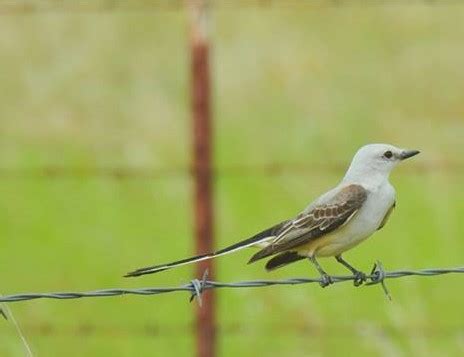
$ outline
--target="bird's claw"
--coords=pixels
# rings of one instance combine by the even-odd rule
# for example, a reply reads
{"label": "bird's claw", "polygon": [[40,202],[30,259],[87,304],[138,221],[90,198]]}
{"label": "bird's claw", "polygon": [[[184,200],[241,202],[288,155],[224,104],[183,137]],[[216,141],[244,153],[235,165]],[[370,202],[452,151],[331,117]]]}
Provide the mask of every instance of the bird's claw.
{"label": "bird's claw", "polygon": [[356,271],[355,273],[354,271],[354,286],[357,287],[363,284],[367,279],[367,278],[366,274],[360,271]]}
{"label": "bird's claw", "polygon": [[333,279],[327,274],[322,274],[320,284],[323,289],[329,285],[333,284]]}

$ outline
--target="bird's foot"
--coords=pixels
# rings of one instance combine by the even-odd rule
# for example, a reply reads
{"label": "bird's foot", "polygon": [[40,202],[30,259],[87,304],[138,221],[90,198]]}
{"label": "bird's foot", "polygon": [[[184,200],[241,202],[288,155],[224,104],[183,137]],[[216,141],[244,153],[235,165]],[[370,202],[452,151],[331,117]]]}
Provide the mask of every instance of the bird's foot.
{"label": "bird's foot", "polygon": [[323,289],[329,285],[333,284],[333,279],[327,274],[321,274],[321,279],[320,284]]}
{"label": "bird's foot", "polygon": [[365,282],[366,282],[367,278],[366,274],[360,271],[353,271],[354,279],[354,286],[357,287],[361,285]]}

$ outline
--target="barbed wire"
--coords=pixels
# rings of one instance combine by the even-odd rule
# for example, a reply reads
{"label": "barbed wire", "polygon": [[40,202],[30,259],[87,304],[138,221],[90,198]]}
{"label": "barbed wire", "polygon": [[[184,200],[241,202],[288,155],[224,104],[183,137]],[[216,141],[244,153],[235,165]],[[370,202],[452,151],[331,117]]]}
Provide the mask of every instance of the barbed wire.
{"label": "barbed wire", "polygon": [[[0,296],[0,303],[8,303],[39,299],[71,299],[86,298],[109,297],[127,295],[140,295],[145,296],[162,294],[181,291],[190,292],[190,301],[196,298],[200,306],[202,305],[201,295],[205,290],[224,288],[253,288],[274,286],[281,285],[296,285],[312,283],[318,283],[323,287],[325,282],[322,278],[294,278],[278,280],[254,280],[234,282],[230,283],[211,281],[207,280],[208,272],[206,271],[201,279],[194,279],[186,284],[174,287],[153,287],[130,289],[106,289],[83,292],[61,292],[39,293],[28,293]],[[410,276],[434,276],[455,273],[464,273],[464,267],[448,268],[431,268],[419,270],[398,270],[389,272],[385,271],[381,262],[377,261],[374,266],[370,274],[366,276],[366,280],[365,285],[369,286],[372,285],[381,284],[385,294],[391,301],[391,297],[385,283],[385,279],[392,279]],[[332,283],[338,283],[357,280],[357,276],[352,275],[348,276],[331,276]]]}

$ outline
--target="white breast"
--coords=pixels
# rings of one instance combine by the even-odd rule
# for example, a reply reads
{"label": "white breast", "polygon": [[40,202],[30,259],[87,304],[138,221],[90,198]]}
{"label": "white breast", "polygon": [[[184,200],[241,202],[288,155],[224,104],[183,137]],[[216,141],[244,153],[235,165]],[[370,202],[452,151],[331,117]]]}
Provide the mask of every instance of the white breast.
{"label": "white breast", "polygon": [[349,249],[355,246],[370,236],[377,230],[388,211],[394,203],[396,194],[394,189],[387,181],[385,184],[374,188],[370,188],[367,198],[365,202],[357,214],[342,228],[330,234],[327,238],[327,245],[321,247],[316,253],[317,256],[332,256],[340,254]]}
{"label": "white breast", "polygon": [[370,191],[365,203],[359,212],[358,218],[354,223],[363,224],[368,233],[373,233],[378,228],[388,211],[394,203],[396,194],[394,188],[388,183],[381,186],[376,190]]}

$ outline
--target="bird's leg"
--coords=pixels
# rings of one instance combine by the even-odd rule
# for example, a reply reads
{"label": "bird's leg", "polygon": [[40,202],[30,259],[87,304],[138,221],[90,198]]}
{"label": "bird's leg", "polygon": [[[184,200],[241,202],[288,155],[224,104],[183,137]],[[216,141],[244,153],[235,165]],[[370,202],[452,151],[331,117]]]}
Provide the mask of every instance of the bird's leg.
{"label": "bird's leg", "polygon": [[314,256],[310,256],[309,259],[314,265],[318,271],[321,276],[321,280],[320,285],[323,287],[325,287],[333,283],[333,281],[331,277],[326,273],[317,261],[315,257]]}
{"label": "bird's leg", "polygon": [[337,261],[343,265],[350,270],[353,274],[355,278],[354,280],[354,284],[355,286],[359,286],[363,284],[366,280],[366,274],[356,269],[352,266],[346,261],[342,258],[342,255],[339,255],[335,257]]}

